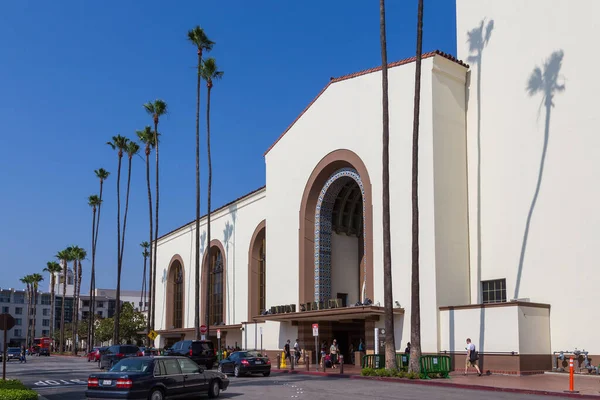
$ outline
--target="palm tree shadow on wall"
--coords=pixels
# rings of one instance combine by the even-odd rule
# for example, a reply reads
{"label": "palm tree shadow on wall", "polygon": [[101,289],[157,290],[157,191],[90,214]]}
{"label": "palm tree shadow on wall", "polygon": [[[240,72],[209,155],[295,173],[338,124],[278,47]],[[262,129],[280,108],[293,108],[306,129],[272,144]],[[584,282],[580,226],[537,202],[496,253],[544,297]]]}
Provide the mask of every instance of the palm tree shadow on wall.
{"label": "palm tree shadow on wall", "polygon": [[554,105],[554,96],[559,93],[563,92],[566,88],[564,83],[559,82],[562,78],[560,72],[564,55],[564,50],[557,50],[552,53],[544,63],[542,67],[536,66],[529,77],[526,88],[528,95],[532,97],[541,92],[542,98],[540,109],[544,105],[545,113],[544,138],[541,158],[537,182],[535,190],[526,221],[519,261],[514,294],[514,299],[518,298],[520,287],[527,244],[533,214],[538,198],[541,186],[545,164],[549,139],[551,112]]}
{"label": "palm tree shadow on wall", "polygon": [[[477,303],[482,303],[481,286],[482,254],[481,226],[482,228],[481,217],[481,162],[482,158],[481,143],[481,121],[482,109],[481,86],[483,51],[490,41],[492,32],[494,28],[494,20],[489,20],[486,25],[486,20],[484,17],[478,26],[467,32],[467,41],[469,45],[469,51],[470,55],[467,59],[470,64],[477,65],[477,79],[476,83],[477,99],[477,137],[476,141],[477,145],[477,289]],[[485,340],[485,311],[483,307],[480,310],[479,337],[479,348],[480,358],[479,363],[483,371]]]}
{"label": "palm tree shadow on wall", "polygon": [[[236,232],[237,210],[237,204],[232,204],[227,208],[231,217],[231,223],[227,222],[224,231],[224,237],[226,249],[228,267],[230,266],[232,273],[232,283],[231,281],[232,291],[229,290],[229,283],[227,283],[227,297],[231,292],[231,301],[228,300],[227,305],[232,304],[232,309],[230,313],[228,309],[227,318],[231,318],[231,321],[235,321],[236,287],[236,270],[235,266],[236,262],[236,243],[235,236]],[[230,258],[229,254],[229,246],[232,245],[232,254]],[[230,273],[226,273],[226,282],[228,282],[227,277]]]}
{"label": "palm tree shadow on wall", "polygon": [[483,50],[489,43],[494,26],[494,20],[492,19],[486,23],[485,17],[480,23],[480,25],[467,32],[467,39],[470,54],[467,59],[470,64],[477,65],[477,79],[476,83],[477,107],[477,283],[478,287],[477,296],[477,302],[481,302],[481,290],[480,286],[481,272],[481,213],[481,112],[482,108],[481,101],[481,86],[482,68]]}

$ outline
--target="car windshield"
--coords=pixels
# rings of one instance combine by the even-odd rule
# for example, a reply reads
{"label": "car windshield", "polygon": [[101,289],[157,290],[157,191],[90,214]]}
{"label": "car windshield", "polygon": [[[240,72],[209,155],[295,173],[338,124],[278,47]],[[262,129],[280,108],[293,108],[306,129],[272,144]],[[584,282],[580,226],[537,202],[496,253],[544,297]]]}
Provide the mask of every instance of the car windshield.
{"label": "car windshield", "polygon": [[264,357],[261,353],[255,352],[239,352],[238,354],[240,358],[249,358],[260,357]]}
{"label": "car windshield", "polygon": [[19,348],[8,348],[8,352],[19,352],[22,350]]}
{"label": "car windshield", "polygon": [[119,362],[110,369],[110,372],[144,372],[151,371],[150,367],[152,363],[152,360],[128,359],[126,359]]}

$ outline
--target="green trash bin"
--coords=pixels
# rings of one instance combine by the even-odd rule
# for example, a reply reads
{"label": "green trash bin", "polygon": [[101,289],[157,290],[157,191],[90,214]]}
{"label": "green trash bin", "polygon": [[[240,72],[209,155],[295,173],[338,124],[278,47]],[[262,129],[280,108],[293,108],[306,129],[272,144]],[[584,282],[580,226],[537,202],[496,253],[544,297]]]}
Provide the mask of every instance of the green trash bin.
{"label": "green trash bin", "polygon": [[410,355],[405,353],[403,354],[396,354],[396,360],[398,367],[398,369],[403,370],[407,370],[409,366]]}

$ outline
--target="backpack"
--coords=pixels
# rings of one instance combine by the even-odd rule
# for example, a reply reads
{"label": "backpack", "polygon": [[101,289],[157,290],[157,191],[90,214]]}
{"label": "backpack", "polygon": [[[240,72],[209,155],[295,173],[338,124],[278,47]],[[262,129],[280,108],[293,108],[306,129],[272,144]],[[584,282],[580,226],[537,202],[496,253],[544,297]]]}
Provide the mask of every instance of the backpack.
{"label": "backpack", "polygon": [[479,360],[479,358],[478,351],[475,350],[470,353],[470,361],[473,362]]}

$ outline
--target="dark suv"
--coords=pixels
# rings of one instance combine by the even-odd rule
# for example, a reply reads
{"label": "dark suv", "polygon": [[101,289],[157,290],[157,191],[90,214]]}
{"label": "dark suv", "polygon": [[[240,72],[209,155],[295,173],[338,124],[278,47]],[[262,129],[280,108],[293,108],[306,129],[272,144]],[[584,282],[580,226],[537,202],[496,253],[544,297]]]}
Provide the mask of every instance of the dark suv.
{"label": "dark suv", "polygon": [[134,357],[140,357],[144,354],[140,350],[138,346],[132,345],[113,345],[108,348],[105,352],[101,354],[100,363],[100,369],[108,368],[109,369],[120,361],[125,358]]}
{"label": "dark suv", "polygon": [[213,343],[211,341],[201,340],[184,340],[175,343],[172,347],[166,350],[166,355],[177,356],[186,356],[198,364],[206,366],[206,368],[210,370],[217,361],[217,359]]}

